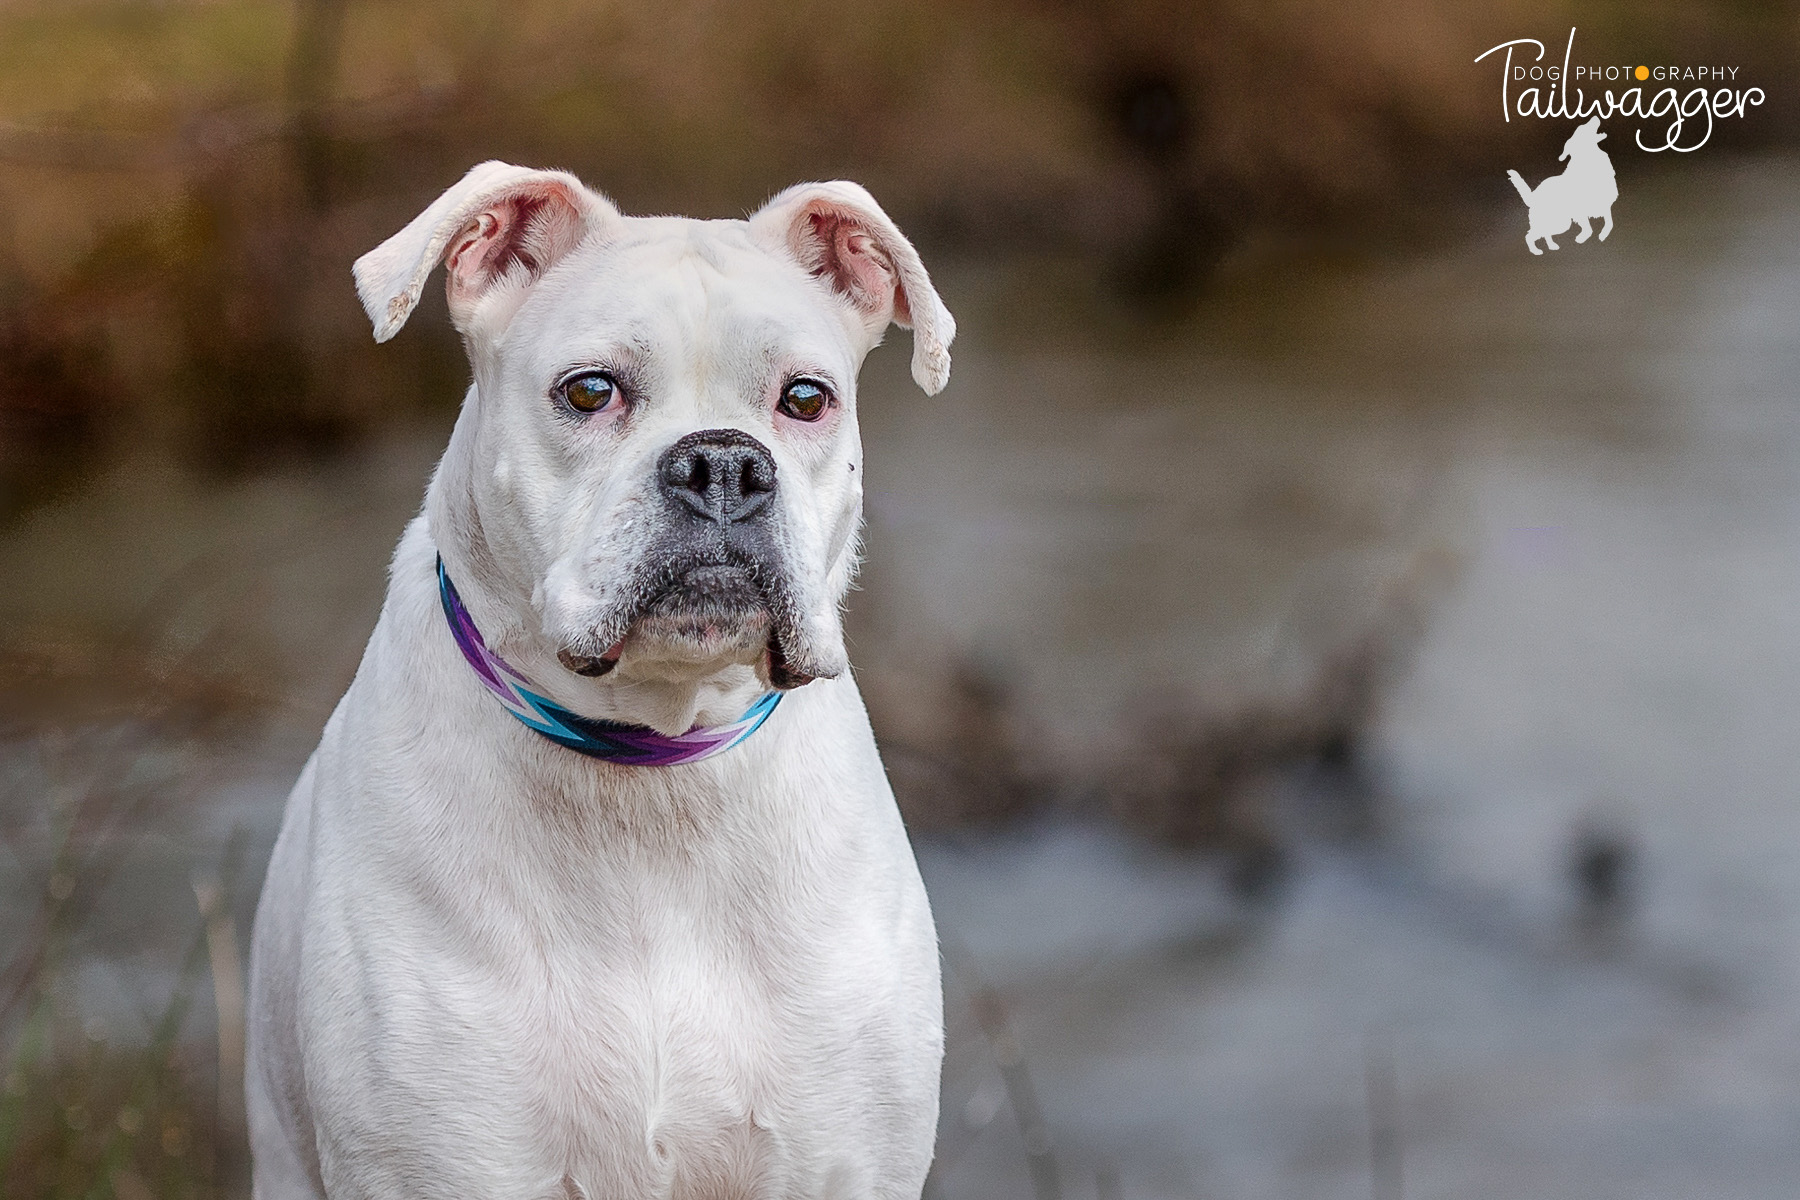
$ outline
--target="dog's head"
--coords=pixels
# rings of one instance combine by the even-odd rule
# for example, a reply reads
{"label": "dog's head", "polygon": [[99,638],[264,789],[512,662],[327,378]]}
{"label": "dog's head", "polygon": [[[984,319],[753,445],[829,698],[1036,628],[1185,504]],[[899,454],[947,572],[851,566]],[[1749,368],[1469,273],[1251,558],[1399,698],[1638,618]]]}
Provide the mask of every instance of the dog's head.
{"label": "dog's head", "polygon": [[478,617],[495,648],[580,708],[678,733],[693,722],[700,688],[723,673],[785,689],[847,669],[840,607],[855,570],[863,488],[855,387],[861,362],[892,322],[914,329],[913,377],[928,394],[945,386],[954,325],[912,247],[863,188],[848,182],[797,185],[744,222],[628,217],[571,175],[488,162],[475,168],[404,229],[356,263],[357,288],[381,341],[404,325],[437,263],[446,264],[450,314],[467,347],[474,379],[427,504],[433,535],[459,589],[483,599]]}
{"label": "dog's head", "polygon": [[1600,131],[1600,117],[1594,116],[1575,130],[1566,141],[1558,161],[1568,161],[1574,156],[1599,149],[1599,142],[1605,139],[1607,135]]}

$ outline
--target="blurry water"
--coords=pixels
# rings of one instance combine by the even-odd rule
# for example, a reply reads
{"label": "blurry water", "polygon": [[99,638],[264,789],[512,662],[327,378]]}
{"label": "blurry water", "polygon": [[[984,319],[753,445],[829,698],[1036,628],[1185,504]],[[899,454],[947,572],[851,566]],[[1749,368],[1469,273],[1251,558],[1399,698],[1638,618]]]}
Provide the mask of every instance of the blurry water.
{"label": "blurry water", "polygon": [[[1212,489],[1303,488],[1320,497],[1304,529],[1264,529],[1254,508],[1232,523],[1059,529],[1060,550],[1035,562],[1072,580],[1098,559],[1125,567],[1086,578],[1088,611],[1070,616],[1072,586],[1019,589],[1034,615],[1156,632],[1132,671],[1192,671],[1221,651],[1164,625],[1165,578],[1146,597],[1137,563],[1189,559],[1197,608],[1246,585],[1199,566],[1257,562],[1256,543],[1289,544],[1260,559],[1274,593],[1234,616],[1240,639],[1324,572],[1354,610],[1356,572],[1335,561],[1359,542],[1319,527],[1357,514],[1368,553],[1393,536],[1455,537],[1468,566],[1378,732],[1379,779],[1388,794],[1387,838],[1361,849],[1305,842],[1286,899],[1269,912],[1233,912],[1206,876],[1076,829],[925,851],[938,908],[1006,993],[1073,1194],[1283,1197],[1399,1194],[1456,1197],[1790,1196],[1800,1172],[1800,1001],[1800,736],[1800,180],[1789,168],[1723,169],[1643,188],[1612,241],[1533,261],[1505,234],[1407,268],[1354,278],[1325,326],[1286,329],[1295,358],[1270,364],[1276,379],[1220,382],[1213,362],[1085,366],[1146,400],[1131,417],[1145,433],[1114,489],[1164,487],[1161,504],[1204,506]],[[947,1077],[944,1145],[969,1148],[941,1170],[944,1196],[1029,1196],[1018,1134],[992,1106],[997,1079],[967,1012]],[[1631,855],[1625,911],[1580,920],[1569,870],[1582,840]],[[1073,475],[1106,457],[1104,423],[1077,394],[1057,405],[1039,393],[1040,426],[1086,425]],[[1038,661],[1042,706],[1067,705],[1109,643],[1079,637],[1074,672]],[[1383,500],[1424,479],[1427,512],[1383,526]],[[979,570],[972,550],[926,586]],[[959,548],[947,502],[934,544]],[[1313,560],[1290,549],[1310,531],[1325,545]]]}
{"label": "blurry water", "polygon": [[[951,391],[928,401],[905,380],[905,335],[871,359],[862,399],[868,466],[868,570],[854,605],[854,656],[873,708],[895,742],[929,740],[945,675],[963,658],[1011,681],[1035,754],[1081,791],[1114,770],[1149,714],[1171,703],[1229,704],[1293,692],[1327,651],[1361,629],[1380,590],[1420,548],[1450,547],[1465,563],[1371,747],[1383,836],[1353,845],[1308,832],[1327,788],[1289,785],[1296,866],[1273,901],[1246,906],[1211,868],[1074,825],[920,846],[945,932],[1003,997],[1046,1116],[1067,1196],[1379,1197],[1397,1170],[1414,1197],[1787,1196],[1800,1172],[1800,862],[1800,608],[1800,169],[1690,162],[1627,193],[1611,241],[1531,259],[1510,212],[1472,242],[1395,261],[1269,247],[1243,255],[1196,318],[1146,333],[1083,301],[1056,267],[942,273],[964,330]],[[258,873],[287,786],[354,665],[381,598],[384,562],[446,431],[430,428],[330,468],[208,485],[136,456],[0,536],[0,622],[36,637],[106,644],[132,623],[265,684],[280,699],[263,734],[193,793],[157,809],[89,937],[80,1000],[126,1025],[186,935],[187,871],[215,862],[232,827],[244,828]],[[967,970],[952,982],[940,1196],[1031,1196],[1023,1146],[988,1043],[969,1016]],[[1582,833],[1631,857],[1626,904],[1596,920],[1577,921],[1568,863]],[[7,751],[9,820],[39,797],[56,755],[32,744]],[[35,864],[0,860],[0,888],[22,889]]]}

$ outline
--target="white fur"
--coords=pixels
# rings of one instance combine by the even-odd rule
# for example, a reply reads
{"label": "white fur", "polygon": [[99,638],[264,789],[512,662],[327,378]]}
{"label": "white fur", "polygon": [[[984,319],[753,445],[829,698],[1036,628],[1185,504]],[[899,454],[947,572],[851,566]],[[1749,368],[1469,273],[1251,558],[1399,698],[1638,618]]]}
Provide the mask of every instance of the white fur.
{"label": "white fur", "polygon": [[[929,906],[844,655],[839,606],[855,570],[862,462],[855,420],[855,372],[894,315],[915,325],[920,384],[942,387],[954,327],[910,246],[855,184],[805,185],[744,223],[628,218],[569,176],[485,163],[358,266],[358,288],[383,340],[406,320],[433,265],[448,255],[452,314],[468,345],[475,378],[445,455],[393,561],[388,597],[359,670],[292,793],[257,916],[252,963],[249,1106],[258,1200],[419,1196],[532,1200],[761,1197],[918,1197],[932,1153],[942,1035],[938,958]],[[557,701],[582,713],[676,730],[734,719],[766,685],[768,665],[727,640],[711,650],[662,645],[631,630],[616,670],[596,680],[563,669],[557,650],[612,639],[616,584],[644,555],[656,457],[685,432],[736,427],[762,440],[778,461],[779,541],[802,607],[796,652],[817,681],[794,690],[750,740],[712,759],[676,767],[617,767],[558,747],[525,728],[487,695],[456,649],[440,611],[433,566],[440,553],[488,642]],[[571,420],[548,395],[567,366],[627,360],[643,388],[624,420]],[[795,369],[831,381],[842,407],[817,429],[774,416],[779,382]],[[839,240],[816,254],[807,239],[821,229]]]}

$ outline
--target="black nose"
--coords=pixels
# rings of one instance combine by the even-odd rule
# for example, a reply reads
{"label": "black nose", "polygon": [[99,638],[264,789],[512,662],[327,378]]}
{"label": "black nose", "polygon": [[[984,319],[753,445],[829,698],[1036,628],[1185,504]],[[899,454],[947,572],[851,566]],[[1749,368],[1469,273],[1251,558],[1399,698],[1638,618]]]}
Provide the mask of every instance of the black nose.
{"label": "black nose", "polygon": [[768,449],[752,436],[734,429],[710,429],[687,434],[666,451],[659,462],[658,477],[663,493],[681,502],[701,518],[723,525],[747,519],[762,509],[776,488],[776,465]]}

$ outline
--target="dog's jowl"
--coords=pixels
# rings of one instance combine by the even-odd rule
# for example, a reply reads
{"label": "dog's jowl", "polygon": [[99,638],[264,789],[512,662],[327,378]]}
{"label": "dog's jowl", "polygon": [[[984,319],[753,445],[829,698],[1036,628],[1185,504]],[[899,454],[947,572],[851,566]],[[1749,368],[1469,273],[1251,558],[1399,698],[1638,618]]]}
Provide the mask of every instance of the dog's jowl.
{"label": "dog's jowl", "polygon": [[570,175],[490,163],[477,167],[354,269],[379,341],[398,333],[440,262],[474,378],[421,510],[395,551],[386,601],[361,665],[292,793],[257,915],[252,965],[249,1107],[259,1200],[417,1196],[529,1200],[762,1197],[918,1197],[932,1152],[943,1036],[937,946],[923,888],[846,659],[840,607],[857,565],[862,476],[856,393],[859,364],[892,322],[913,329],[913,377],[932,394],[946,384],[954,325],[912,247],[864,190],[850,183],[798,185],[743,222],[628,217]]}

